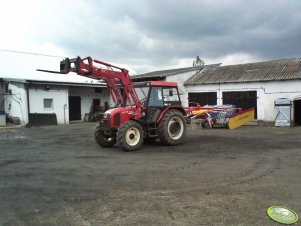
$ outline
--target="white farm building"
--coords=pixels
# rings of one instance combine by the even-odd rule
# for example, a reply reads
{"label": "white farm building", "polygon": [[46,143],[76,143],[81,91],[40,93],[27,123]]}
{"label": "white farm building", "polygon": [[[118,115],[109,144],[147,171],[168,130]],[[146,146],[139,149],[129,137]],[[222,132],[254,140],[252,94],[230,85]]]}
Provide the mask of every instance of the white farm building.
{"label": "white farm building", "polygon": [[292,59],[275,60],[269,61],[226,66],[214,65],[206,65],[202,67],[194,67],[169,70],[159,71],[138,75],[133,78],[136,81],[146,81],[152,79],[178,82],[182,95],[181,99],[184,106],[188,106],[189,102],[195,102],[201,105],[211,105],[234,104],[239,107],[246,109],[251,107],[255,107],[255,117],[258,121],[269,122],[273,122],[276,116],[275,109],[275,100],[279,98],[287,98],[290,102],[290,120],[292,125],[301,125],[301,58],[294,58]]}
{"label": "white farm building", "polygon": [[[73,75],[69,76],[63,75],[65,77],[43,80],[29,79],[0,78],[0,112],[5,112],[6,115],[14,119],[18,119],[21,125],[25,125],[29,124],[34,125],[61,124],[69,124],[70,121],[84,120],[84,117],[93,110],[104,110],[109,107],[110,97],[105,83],[86,78],[80,78],[79,76]],[[42,72],[32,72],[35,73],[44,73]]]}

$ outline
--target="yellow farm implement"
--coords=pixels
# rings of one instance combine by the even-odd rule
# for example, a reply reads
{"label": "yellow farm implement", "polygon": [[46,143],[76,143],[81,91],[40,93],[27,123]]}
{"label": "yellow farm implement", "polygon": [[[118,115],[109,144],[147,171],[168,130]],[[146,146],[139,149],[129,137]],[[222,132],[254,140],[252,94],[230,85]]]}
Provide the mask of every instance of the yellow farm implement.
{"label": "yellow farm implement", "polygon": [[246,109],[248,110],[243,110],[232,105],[221,105],[223,106],[203,107],[199,106],[195,107],[191,107],[187,109],[188,117],[188,121],[192,124],[200,124],[203,128],[206,127],[222,126],[226,127],[230,129],[235,129],[250,122],[254,121],[254,108]]}

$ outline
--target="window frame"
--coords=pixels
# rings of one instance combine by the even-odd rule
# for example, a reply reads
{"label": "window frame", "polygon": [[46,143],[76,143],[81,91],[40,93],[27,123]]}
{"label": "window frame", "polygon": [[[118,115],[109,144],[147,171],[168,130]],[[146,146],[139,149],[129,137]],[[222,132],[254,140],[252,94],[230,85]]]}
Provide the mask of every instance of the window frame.
{"label": "window frame", "polygon": [[[53,108],[53,101],[54,103],[53,98],[44,98],[43,101],[43,106],[45,110],[52,110]],[[51,106],[49,107],[46,106],[46,101],[51,101],[50,104],[51,102]]]}
{"label": "window frame", "polygon": [[[162,87],[162,91],[163,101],[164,103],[163,104],[164,106],[177,105],[181,105],[181,101],[177,87]],[[171,89],[173,94],[172,96],[169,96],[169,93]],[[168,92],[166,96],[164,92],[164,91],[167,90]]]}
{"label": "window frame", "polygon": [[[151,107],[162,107],[164,106],[164,102],[162,92],[162,87],[152,86],[149,92],[148,102],[148,106]],[[155,99],[152,99],[153,95],[155,95],[154,98]],[[157,97],[155,94],[156,91]]]}

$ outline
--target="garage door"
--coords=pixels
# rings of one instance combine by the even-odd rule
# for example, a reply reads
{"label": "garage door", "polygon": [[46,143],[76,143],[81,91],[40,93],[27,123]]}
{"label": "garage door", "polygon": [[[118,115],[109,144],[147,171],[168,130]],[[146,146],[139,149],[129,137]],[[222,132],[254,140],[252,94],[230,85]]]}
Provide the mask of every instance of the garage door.
{"label": "garage door", "polygon": [[243,109],[243,110],[254,107],[255,109],[255,119],[257,119],[257,91],[245,91],[241,92],[239,91],[236,91],[232,92],[223,92],[223,104],[233,104]]}
{"label": "garage door", "polygon": [[217,103],[217,93],[215,92],[200,92],[198,93],[188,93],[188,96],[189,102],[199,103],[201,106],[208,105],[216,105]]}

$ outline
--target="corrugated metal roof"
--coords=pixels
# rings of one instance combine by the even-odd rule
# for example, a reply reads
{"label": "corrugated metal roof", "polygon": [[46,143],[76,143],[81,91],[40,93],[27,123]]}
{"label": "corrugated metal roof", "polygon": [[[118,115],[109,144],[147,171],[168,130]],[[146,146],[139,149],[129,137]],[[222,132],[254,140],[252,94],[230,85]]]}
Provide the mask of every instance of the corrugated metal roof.
{"label": "corrugated metal roof", "polygon": [[136,80],[140,79],[155,78],[164,78],[168,76],[177,75],[175,74],[180,74],[192,71],[199,71],[208,66],[218,66],[221,64],[212,64],[214,65],[209,65],[193,67],[179,68],[175,69],[163,70],[146,73],[135,75],[131,76],[131,79],[135,81]]}
{"label": "corrugated metal roof", "polygon": [[73,86],[92,87],[107,87],[107,85],[106,83],[102,81],[98,81],[93,83],[89,82],[77,82],[59,81],[40,80],[25,79],[15,78],[0,78],[0,81],[13,82],[28,84],[46,84],[51,85],[49,84],[56,85],[69,86]]}
{"label": "corrugated metal roof", "polygon": [[84,83],[91,84],[89,83],[99,84],[101,81],[82,76],[78,75],[73,72],[71,72],[68,74],[61,74],[49,73],[38,71],[32,71],[24,73],[22,72],[18,74],[12,75],[8,74],[4,74],[2,75],[0,71],[0,77],[4,79],[14,79],[27,80],[31,80],[44,81],[51,82],[80,83]]}
{"label": "corrugated metal roof", "polygon": [[234,65],[215,67],[209,67],[205,68],[185,82],[185,85],[217,84],[226,83],[233,83],[256,82],[273,81],[282,80],[286,80],[301,79],[301,58],[294,58],[290,59],[275,60],[253,63]]}
{"label": "corrugated metal roof", "polygon": [[142,78],[146,78],[161,77],[165,77],[177,74],[185,73],[187,72],[196,70],[200,70],[204,68],[203,66],[198,66],[200,67],[193,67],[181,68],[175,69],[163,70],[157,71],[141,74],[131,76],[131,77],[133,80]]}

